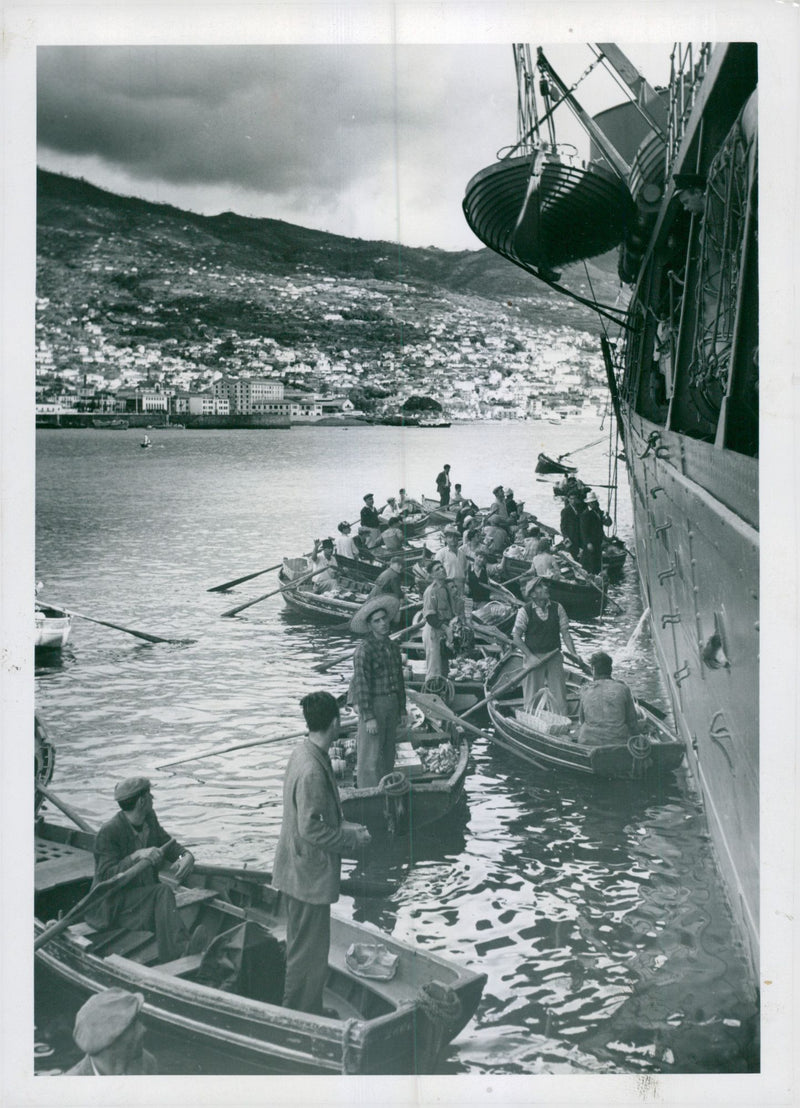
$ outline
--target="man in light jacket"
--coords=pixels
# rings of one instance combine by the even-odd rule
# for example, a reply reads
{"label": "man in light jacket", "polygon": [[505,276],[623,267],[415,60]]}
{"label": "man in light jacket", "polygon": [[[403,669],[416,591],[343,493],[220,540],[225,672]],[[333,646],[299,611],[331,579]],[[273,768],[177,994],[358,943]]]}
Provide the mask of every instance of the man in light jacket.
{"label": "man in light jacket", "polygon": [[369,843],[370,835],[365,826],[344,822],[338,790],[327,752],[339,734],[339,706],[330,693],[319,691],[307,695],[300,701],[309,734],[291,753],[284,780],[282,825],[273,866],[273,886],[282,892],[287,915],[286,972],[283,1003],[285,1007],[317,1015],[340,1015],[323,1009],[323,991],[328,972],[328,958],[330,942],[330,905],[338,900],[342,854],[354,854]]}

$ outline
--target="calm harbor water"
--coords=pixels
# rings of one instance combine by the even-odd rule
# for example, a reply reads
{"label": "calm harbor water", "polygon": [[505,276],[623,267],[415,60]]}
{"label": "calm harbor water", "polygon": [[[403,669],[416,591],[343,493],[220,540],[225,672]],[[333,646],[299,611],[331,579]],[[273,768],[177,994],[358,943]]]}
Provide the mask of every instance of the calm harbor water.
{"label": "calm harbor water", "polygon": [[[328,650],[352,643],[348,636],[288,616],[278,595],[228,620],[220,612],[278,586],[273,572],[223,594],[207,592],[208,587],[309,550],[314,538],[334,533],[339,519],[357,519],[364,493],[373,491],[379,504],[403,485],[411,495],[433,494],[435,475],[446,461],[467,495],[486,505],[496,483],[508,484],[543,521],[557,525],[560,503],[552,494],[553,478],[537,478],[533,469],[539,450],[558,455],[602,437],[598,423],[464,424],[438,430],[373,427],[295,428],[287,432],[150,431],[153,449],[141,450],[137,431],[37,431],[36,571],[44,598],[121,625],[194,642],[155,645],[79,619],[60,660],[36,668],[36,704],[59,746],[53,789],[96,826],[114,813],[113,783],[134,772],[150,775],[161,821],[202,860],[270,867],[280,824],[280,791],[289,744],[254,747],[164,770],[158,764],[231,741],[300,730],[299,698],[313,687],[344,691],[346,668],[321,677],[311,668]],[[371,877],[398,879],[398,892],[384,900],[342,898],[336,910],[487,973],[488,981],[477,1015],[449,1049],[443,1074],[727,1073],[757,1070],[756,1009],[713,862],[697,797],[683,770],[657,788],[556,778],[476,741],[464,801],[448,821],[353,864]],[[642,611],[633,564],[610,594],[625,611],[572,627],[582,655],[601,645],[617,658],[616,669],[642,696],[667,708],[646,631],[623,653]],[[77,1059],[70,1032],[81,999],[44,972],[36,974],[36,1072],[56,1074]],[[151,1036],[150,1046],[166,1073],[240,1072],[226,1060],[193,1051],[192,1044]],[[608,481],[608,439],[574,455],[583,479],[600,485]],[[631,518],[624,478],[619,503],[619,534],[631,538]]]}

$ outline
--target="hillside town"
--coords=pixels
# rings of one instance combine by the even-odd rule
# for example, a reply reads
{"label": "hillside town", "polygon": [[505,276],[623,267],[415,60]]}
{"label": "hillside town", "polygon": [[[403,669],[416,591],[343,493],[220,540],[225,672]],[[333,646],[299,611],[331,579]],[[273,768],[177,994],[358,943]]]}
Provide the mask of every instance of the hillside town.
{"label": "hillside town", "polygon": [[404,276],[392,275],[388,244],[343,239],[280,224],[221,217],[216,221],[148,204],[132,216],[124,199],[95,190],[84,196],[80,182],[44,175],[41,180],[36,311],[36,412],[39,425],[70,425],[79,417],[142,417],[194,426],[283,426],[341,419],[375,421],[401,419],[425,404],[448,420],[557,418],[604,411],[608,396],[597,339],[579,306],[534,285],[527,294],[484,295],[480,272],[484,252],[451,256],[433,249],[404,252]]}

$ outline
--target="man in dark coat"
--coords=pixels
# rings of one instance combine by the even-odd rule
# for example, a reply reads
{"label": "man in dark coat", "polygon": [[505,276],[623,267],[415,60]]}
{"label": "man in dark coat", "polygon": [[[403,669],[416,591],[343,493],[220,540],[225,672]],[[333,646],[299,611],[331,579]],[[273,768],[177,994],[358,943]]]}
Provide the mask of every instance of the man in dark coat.
{"label": "man in dark coat", "polygon": [[273,866],[272,886],[281,891],[287,912],[286,971],[283,1003],[286,1007],[313,1014],[339,1017],[339,1012],[327,1012],[323,1007],[323,991],[327,976],[330,939],[330,905],[338,900],[342,854],[353,854],[370,843],[370,835],[365,826],[344,822],[337,786],[327,752],[339,733],[339,706],[331,694],[319,690],[302,698],[301,705],[309,734],[292,752],[286,770],[283,791],[283,818]]}
{"label": "man in dark coat", "polygon": [[573,494],[569,498],[561,512],[560,521],[560,529],[569,553],[573,558],[578,559],[582,547],[580,518],[583,510],[583,505],[579,496]]}
{"label": "man in dark coat", "polygon": [[381,532],[380,528],[381,522],[379,513],[375,506],[373,493],[368,493],[363,497],[364,503],[360,513],[360,533],[363,537],[367,547],[371,548],[379,544],[381,540]]}
{"label": "man in dark coat", "polygon": [[451,483],[449,474],[451,468],[449,464],[445,464],[442,471],[436,476],[436,484],[437,490],[440,500],[440,506],[449,506],[450,498]]}
{"label": "man in dark coat", "polygon": [[608,516],[604,516],[599,507],[596,494],[590,492],[587,497],[584,509],[580,514],[581,555],[580,560],[584,569],[593,574],[599,573],[602,567],[602,552],[604,537],[604,523]]}
{"label": "man in dark coat", "polygon": [[404,572],[404,559],[402,554],[395,554],[390,558],[388,567],[379,574],[369,594],[368,599],[385,594],[393,596],[402,602],[403,596],[402,587]]}
{"label": "man in dark coat", "polygon": [[[169,962],[181,956],[189,949],[189,936],[178,913],[174,894],[168,886],[159,882],[158,870],[164,860],[174,863],[173,876],[180,882],[191,870],[195,861],[192,854],[178,845],[162,828],[153,809],[150,781],[144,777],[131,777],[117,783],[113,794],[121,810],[97,832],[94,845],[95,867],[94,885],[130,869],[142,860],[149,864],[119,890],[112,892],[86,911],[85,918],[92,926],[99,928],[117,927],[133,931],[154,929],[158,946],[159,962]],[[203,938],[198,928],[198,941]]]}

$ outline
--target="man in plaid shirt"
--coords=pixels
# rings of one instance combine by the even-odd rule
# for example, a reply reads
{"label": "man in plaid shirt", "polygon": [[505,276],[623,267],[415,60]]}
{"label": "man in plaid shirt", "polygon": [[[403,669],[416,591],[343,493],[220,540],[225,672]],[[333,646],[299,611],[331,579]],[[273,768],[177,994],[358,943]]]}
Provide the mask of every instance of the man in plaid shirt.
{"label": "man in plaid shirt", "polygon": [[399,649],[389,637],[391,620],[399,615],[400,603],[395,596],[384,594],[370,599],[358,610],[351,623],[352,631],[365,635],[355,651],[353,669],[348,698],[356,708],[359,719],[357,734],[357,784],[359,788],[375,787],[394,767],[397,726],[405,723],[406,701],[402,662]]}

